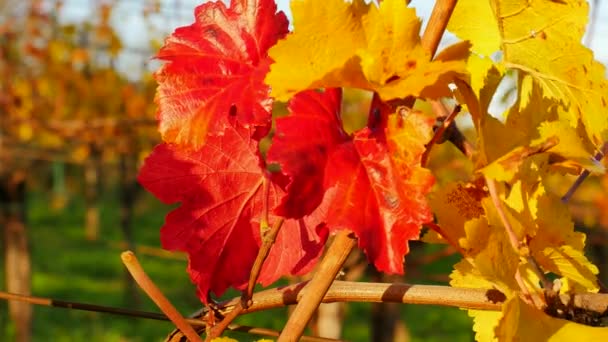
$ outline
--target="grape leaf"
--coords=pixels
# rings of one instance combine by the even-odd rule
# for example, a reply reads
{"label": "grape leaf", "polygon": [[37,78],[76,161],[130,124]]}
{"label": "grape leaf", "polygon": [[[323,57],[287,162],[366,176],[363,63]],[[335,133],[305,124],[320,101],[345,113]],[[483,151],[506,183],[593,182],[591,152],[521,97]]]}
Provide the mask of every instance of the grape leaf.
{"label": "grape leaf", "polygon": [[495,334],[499,341],[509,341],[525,339],[531,341],[571,341],[580,340],[582,336],[587,341],[603,341],[608,339],[608,329],[603,327],[592,327],[557,318],[552,317],[532,306],[526,304],[521,298],[517,297],[510,298],[503,306],[502,316],[498,325],[495,330]]}
{"label": "grape leaf", "polygon": [[575,232],[571,216],[567,206],[557,196],[546,193],[540,179],[518,181],[512,186],[510,194],[505,201],[507,215],[515,229],[521,232],[517,236],[527,236],[529,252],[545,271],[555,273],[579,284],[588,291],[598,291],[596,275],[599,270],[583,255],[585,235],[579,232]]}
{"label": "grape leaf", "polygon": [[483,217],[469,220],[465,225],[466,238],[461,239],[460,243],[465,251],[466,257],[470,259],[483,278],[489,281],[503,293],[508,294],[512,291],[518,288],[515,277],[519,263],[519,256],[510,244],[503,226],[496,226],[495,222],[489,221]]}
{"label": "grape leaf", "polygon": [[589,261],[585,256],[582,251],[574,249],[573,246],[565,245],[560,247],[547,247],[539,253],[534,254],[537,261],[543,266],[545,270],[553,273],[558,274],[579,284],[589,291],[594,292],[599,290],[596,276],[599,272],[598,268]]}
{"label": "grape leaf", "polygon": [[202,146],[209,134],[221,135],[227,124],[227,117],[233,114],[243,125],[269,126],[272,101],[269,97],[269,88],[262,82],[269,67],[268,49],[287,33],[287,20],[283,12],[276,13],[276,6],[273,0],[231,0],[229,8],[222,1],[204,3],[195,9],[195,23],[179,28],[168,38],[156,57],[167,62],[155,74],[158,84],[157,93],[159,128],[165,142],[191,145],[195,148]]}
{"label": "grape leaf", "polygon": [[[409,251],[408,240],[418,239],[421,224],[431,221],[432,217],[423,195],[429,191],[432,182],[425,182],[418,184],[410,184],[391,159],[389,150],[381,143],[384,134],[373,133],[368,127],[355,133],[353,144],[342,144],[332,155],[331,162],[326,169],[326,187],[336,186],[338,190],[328,213],[327,225],[333,229],[347,228],[355,232],[359,240],[359,245],[366,253],[378,270],[388,273],[403,273],[403,257]],[[411,170],[417,166],[409,164]]]}
{"label": "grape leaf", "polygon": [[456,5],[448,23],[447,29],[461,38],[465,40],[470,40],[472,44],[472,51],[484,56],[490,56],[500,48],[500,33],[494,17],[491,1],[461,0]]}
{"label": "grape leaf", "polygon": [[[542,88],[542,92],[545,97],[561,102],[569,111],[572,124],[581,119],[591,140],[598,145],[605,139],[608,126],[608,118],[605,114],[608,104],[608,84],[606,80],[604,66],[593,59],[593,52],[581,43],[588,17],[588,3],[582,0],[548,1],[530,1],[526,0],[508,1],[495,1],[488,7],[483,1],[471,0],[459,1],[449,24],[455,34],[461,38],[471,40],[474,47],[491,46],[484,52],[488,52],[496,45],[494,30],[498,29],[505,67],[519,70],[526,77],[530,77],[520,91],[520,97],[524,99],[528,97],[532,81]],[[473,8],[486,22],[484,30],[475,31],[469,29],[471,23],[470,14]]]}
{"label": "grape leaf", "polygon": [[384,101],[409,96],[438,97],[449,93],[446,81],[441,89],[437,88],[438,79],[447,75],[464,74],[466,56],[454,55],[455,59],[430,61],[430,55],[420,44],[419,32],[421,23],[415,14],[415,10],[407,7],[405,2],[398,0],[385,0],[379,6],[372,4],[367,5],[361,0],[355,0],[351,3],[340,0],[303,0],[290,3],[294,19],[294,31],[272,48],[269,53],[274,62],[265,81],[272,87],[272,95],[279,100],[286,100],[295,93],[307,89],[341,87],[352,87],[376,91]]}
{"label": "grape leaf", "polygon": [[444,234],[443,236],[451,245],[458,246],[459,239],[465,236],[464,226],[466,221],[482,216],[484,213],[483,208],[480,203],[481,198],[486,197],[487,193],[472,186],[467,186],[461,183],[449,183],[431,194],[429,202],[436,216],[437,222],[441,228]]}
{"label": "grape leaf", "polygon": [[599,270],[584,256],[585,234],[574,231],[574,224],[568,208],[558,197],[548,194],[544,194],[536,200],[535,216],[535,222],[538,227],[529,244],[531,253],[545,270],[562,276],[579,284],[591,292],[598,290],[596,275]]}
{"label": "grape leaf", "polygon": [[494,94],[500,83],[504,74],[504,68],[501,64],[493,62],[489,57],[482,58],[472,53],[467,60],[468,81],[467,83],[456,81],[458,88],[457,96],[460,95],[460,102],[466,105],[473,119],[476,129],[480,128],[483,119],[487,116],[488,108]]}
{"label": "grape leaf", "polygon": [[433,184],[433,179],[429,172],[419,167],[419,159],[431,134],[431,124],[427,118],[421,119],[416,113],[403,120],[390,119],[392,123],[386,133],[381,127],[371,128],[367,127],[357,132],[351,137],[344,132],[340,118],[341,92],[335,89],[320,91],[311,90],[297,94],[289,105],[291,112],[289,116],[277,119],[278,132],[268,153],[268,160],[279,164],[283,173],[290,178],[289,190],[277,211],[288,217],[299,217],[314,209],[321,200],[329,201],[326,218],[326,223],[331,230],[350,229],[359,237],[359,244],[379,270],[394,273],[403,273],[403,256],[408,252],[407,241],[418,237],[421,224],[432,219],[424,196]]}
{"label": "grape leaf", "polygon": [[[450,285],[454,287],[490,289],[494,287],[493,283],[485,279],[469,260],[463,259],[454,265],[454,269],[450,275]],[[473,331],[475,331],[475,339],[479,342],[489,342],[494,341],[494,329],[498,323],[501,316],[500,312],[481,310],[468,310],[468,315],[473,318]]]}
{"label": "grape leaf", "polygon": [[298,94],[288,103],[288,109],[291,115],[276,119],[276,134],[267,155],[267,162],[272,163],[279,163],[283,173],[292,178],[287,188],[287,193],[277,211],[281,216],[298,218],[310,213],[320,204],[323,197],[323,192],[318,190],[323,187],[325,167],[327,165],[330,151],[341,143],[347,142],[351,139],[342,128],[342,122],[340,116],[341,109],[342,91],[338,88],[321,91],[306,91]]}
{"label": "grape leaf", "polygon": [[[246,285],[251,267],[259,250],[263,206],[266,199],[270,209],[274,209],[285,194],[283,190],[264,169],[259,156],[257,141],[251,138],[252,128],[248,129],[236,124],[228,127],[223,136],[210,136],[206,144],[198,150],[185,149],[177,145],[165,144],[158,145],[146,160],[138,178],[141,184],[163,201],[169,203],[181,202],[181,206],[169,213],[161,230],[161,242],[165,249],[186,251],[189,256],[189,272],[193,281],[197,284],[200,299],[207,303],[209,290],[220,296],[229,285],[240,288]],[[319,216],[314,214],[299,221],[287,220],[280,232],[260,275],[259,282],[266,285],[285,274],[301,274],[311,269],[322,250],[327,234]],[[268,199],[264,198],[264,182],[268,185]]]}

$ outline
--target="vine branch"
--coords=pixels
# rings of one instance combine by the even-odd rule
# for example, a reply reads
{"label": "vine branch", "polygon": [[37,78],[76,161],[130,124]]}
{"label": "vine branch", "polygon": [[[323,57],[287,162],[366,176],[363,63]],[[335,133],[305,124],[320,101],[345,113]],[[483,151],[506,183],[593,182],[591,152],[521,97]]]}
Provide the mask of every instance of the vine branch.
{"label": "vine branch", "polygon": [[431,140],[427,145],[425,150],[421,157],[421,166],[424,167],[426,166],[430,152],[434,144],[438,143],[444,135],[446,131],[452,124],[455,118],[461,111],[461,106],[457,104],[449,115],[441,120],[441,124],[436,130]]}
{"label": "vine branch", "polygon": [[[321,302],[325,303],[340,302],[395,303],[448,306],[466,309],[498,311],[502,310],[502,304],[506,299],[506,295],[495,289],[460,288],[438,285],[415,285],[403,283],[376,283],[335,280]],[[308,281],[287,286],[274,288],[255,293],[252,298],[252,305],[241,313],[246,314],[297,304],[302,299]],[[573,295],[560,294],[559,299],[565,303],[572,303],[575,307],[599,313],[605,312],[608,307],[608,294],[596,293],[582,293]],[[240,296],[218,304],[217,311],[228,314],[240,300]],[[208,308],[204,308],[195,313],[192,317],[204,316],[207,312]]]}
{"label": "vine branch", "polygon": [[130,251],[126,251],[121,254],[121,258],[124,264],[135,280],[142,289],[155,303],[163,312],[188,338],[191,342],[203,342],[198,334],[169,301],[147,275],[139,263],[134,253]]}
{"label": "vine branch", "polygon": [[288,320],[277,342],[286,342],[297,341],[303,333],[306,326],[319,306],[348,256],[356,245],[356,240],[352,232],[344,230],[337,233],[332,244],[321,261],[311,281],[306,285],[302,300],[298,302],[297,306]]}

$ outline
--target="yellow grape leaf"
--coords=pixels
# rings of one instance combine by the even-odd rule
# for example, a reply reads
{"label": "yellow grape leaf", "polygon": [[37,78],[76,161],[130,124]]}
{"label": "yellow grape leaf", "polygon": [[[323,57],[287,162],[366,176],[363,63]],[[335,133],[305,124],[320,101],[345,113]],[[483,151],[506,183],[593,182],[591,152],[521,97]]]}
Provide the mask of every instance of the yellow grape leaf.
{"label": "yellow grape leaf", "polygon": [[238,340],[232,338],[226,337],[217,337],[213,339],[212,338],[211,342],[238,342]]}
{"label": "yellow grape leaf", "polygon": [[468,315],[473,318],[473,331],[475,331],[475,340],[478,342],[492,342],[496,341],[495,335],[494,331],[498,324],[502,316],[500,311],[474,310],[468,310]]}
{"label": "yellow grape leaf", "polygon": [[[588,16],[588,3],[582,0],[548,1],[517,0],[519,1],[495,1],[495,18],[501,18],[498,26],[501,32],[503,53],[505,62],[508,67],[517,69],[531,76],[542,89],[545,97],[561,101],[565,106],[569,106],[569,111],[573,117],[581,119],[590,137],[596,144],[600,143],[608,125],[608,118],[605,114],[608,107],[608,83],[605,77],[605,69],[602,64],[594,60],[592,51],[581,44]],[[549,15],[538,15],[540,12]]]}
{"label": "yellow grape leaf", "polygon": [[543,269],[560,275],[569,279],[579,284],[591,292],[597,292],[599,289],[596,276],[599,272],[598,268],[589,261],[581,251],[577,250],[570,246],[566,245],[559,247],[551,247],[545,248],[542,252],[533,254],[536,259]]}
{"label": "yellow grape leaf", "polygon": [[[494,52],[498,43],[503,53],[503,60],[506,67],[519,70],[523,81],[520,88],[521,107],[525,107],[530,100],[530,93],[534,83],[540,87],[544,96],[550,99],[561,102],[567,108],[572,118],[571,122],[582,121],[589,136],[597,146],[607,137],[608,117],[604,114],[608,108],[608,83],[605,76],[605,67],[594,59],[593,52],[581,44],[588,17],[588,3],[584,0],[544,1],[540,0],[485,1],[463,0],[458,2],[448,28],[461,38],[470,40],[474,51],[484,55]],[[471,20],[471,13],[475,14],[475,19]]]}
{"label": "yellow grape leaf", "polygon": [[450,275],[450,285],[454,287],[468,288],[472,288],[493,289],[495,284],[483,278],[478,269],[477,270],[471,262],[467,259],[463,259],[454,265],[454,269]]}
{"label": "yellow grape leaf", "polygon": [[[559,156],[564,160],[559,163],[565,166],[573,166],[578,169],[583,168],[599,173],[605,172],[603,165],[594,159],[592,151],[584,143],[585,137],[581,137],[577,130],[564,121],[546,121],[538,124],[538,137],[528,143],[521,141],[531,138],[529,133],[524,137],[517,138],[517,131],[512,122],[505,126],[491,119],[487,119],[487,129],[484,133],[487,138],[484,145],[490,157],[501,153],[500,149],[495,152],[490,148],[498,146],[501,150],[506,144],[499,142],[495,144],[490,140],[492,131],[495,136],[509,132],[514,132],[512,141],[520,141],[523,145],[513,149],[479,170],[486,176],[499,181],[511,181],[520,170],[527,172],[526,168],[521,166],[527,159],[533,156],[549,152],[552,156]],[[526,130],[525,126],[522,126],[522,131]],[[539,161],[544,158],[540,157]]]}
{"label": "yellow grape leaf", "polygon": [[608,341],[608,328],[598,327],[592,327],[557,318],[552,317],[522,301],[517,295],[507,301],[503,306],[502,316],[498,325],[495,330],[495,334],[499,341],[519,341],[523,340],[528,341],[580,341],[582,338],[586,341]]}
{"label": "yellow grape leaf", "polygon": [[[383,101],[409,96],[438,97],[448,94],[447,81],[442,88],[434,86],[440,78],[450,77],[465,73],[466,55],[455,53],[445,55],[442,60],[430,61],[431,55],[421,46],[419,34],[421,22],[416,16],[414,9],[407,7],[405,2],[400,0],[387,0],[378,5],[365,3],[361,0],[346,2],[342,0],[297,0],[291,2],[294,31],[269,50],[269,55],[275,62],[265,80],[272,88],[271,96],[283,101],[287,100],[294,94],[305,89],[336,87],[354,87],[378,92]],[[460,43],[461,48],[468,43]]]}
{"label": "yellow grape leaf", "polygon": [[[506,188],[502,184],[498,184],[498,194],[500,199],[503,203],[503,207],[506,218],[515,234],[520,240],[531,233],[530,227],[527,226],[527,221],[522,219],[521,215],[509,206],[509,203],[505,199]],[[500,227],[504,232],[504,226],[499,214],[491,198],[482,199],[482,205],[486,214],[487,219],[491,227]]]}
{"label": "yellow grape leaf", "polygon": [[493,62],[489,57],[482,58],[475,55],[471,55],[468,60],[467,65],[467,69],[470,75],[470,84],[473,91],[477,96],[479,100],[480,108],[483,113],[487,113],[488,108],[493,96],[505,73],[504,67],[502,64]]}
{"label": "yellow grape leaf", "polygon": [[[559,141],[557,137],[551,137],[548,139],[529,146],[519,146],[510,151],[488,165],[478,171],[482,173],[487,177],[499,181],[504,181],[511,182],[522,168],[526,173],[526,168],[521,166],[530,158],[533,157],[537,157],[539,163],[543,159],[548,159],[548,156],[542,154],[546,152],[551,148],[557,145]],[[529,166],[530,162],[525,164]]]}
{"label": "yellow grape leaf", "polygon": [[[469,288],[493,289],[495,284],[483,278],[479,271],[473,265],[470,261],[463,259],[456,264],[450,276],[450,285],[454,287]],[[502,314],[497,311],[473,310],[468,310],[468,315],[474,319],[473,329],[476,333],[475,337],[477,341],[484,342],[494,341],[494,330]]]}
{"label": "yellow grape leaf", "polygon": [[557,111],[558,105],[553,101],[544,97],[540,86],[534,84],[533,79],[530,75],[525,74],[518,78],[518,87],[520,94],[516,103],[509,109],[506,122],[506,127],[513,135],[512,139],[523,144],[528,144],[534,139],[539,137],[538,127],[542,121],[551,121],[557,119]]}
{"label": "yellow grape leaf", "polygon": [[482,151],[476,163],[477,167],[482,167],[494,161],[507,153],[517,146],[517,142],[513,138],[513,132],[507,129],[504,124],[497,119],[486,114],[481,124],[479,131],[479,144]]}
{"label": "yellow grape leaf", "polygon": [[[544,290],[541,286],[541,281],[539,277],[533,268],[530,264],[526,262],[522,262],[518,268],[522,283],[526,287],[530,294],[536,293],[541,299],[544,294]],[[518,292],[514,293],[518,295]]]}
{"label": "yellow grape leaf", "polygon": [[488,196],[486,192],[475,187],[464,184],[465,183],[450,183],[440,188],[434,193],[430,197],[429,203],[436,216],[438,224],[445,235],[444,238],[452,245],[458,245],[458,240],[465,236],[464,228],[465,222],[471,219],[481,217],[484,213],[483,208],[480,203],[481,198]]}
{"label": "yellow grape leaf", "polygon": [[391,154],[391,159],[400,173],[404,176],[402,181],[420,186],[429,182],[434,182],[434,178],[430,174],[430,170],[423,168],[413,168],[402,163],[410,163],[413,161],[419,161],[421,156],[424,151],[423,144],[431,140],[433,133],[432,128],[435,120],[422,112],[417,110],[410,110],[400,106],[397,113],[388,116],[386,130],[386,137],[389,151]]}
{"label": "yellow grape leaf", "polygon": [[561,201],[558,197],[554,195],[547,194],[538,198],[537,210],[535,222],[538,228],[535,238],[531,240],[530,245],[533,249],[541,250],[548,246],[553,246],[558,247],[564,245],[569,245],[575,249],[581,251],[584,249],[585,234],[574,231],[574,224],[568,206]]}
{"label": "yellow grape leaf", "polygon": [[[538,174],[536,177],[532,176],[527,179],[521,178],[512,185],[509,194],[504,201],[506,214],[516,231],[520,232],[519,238],[521,239],[525,237],[529,238],[535,236],[539,228],[538,219],[538,203],[547,196],[543,185],[538,179]],[[534,174],[534,170],[526,173],[526,177],[530,174]],[[541,214],[545,214],[544,207],[541,210]],[[532,168],[535,163],[530,163]],[[569,220],[563,223],[570,222]]]}
{"label": "yellow grape leaf", "polygon": [[560,293],[567,294],[585,293],[589,291],[590,290],[586,288],[580,284],[568,278],[563,277],[559,279],[561,285],[560,289]]}
{"label": "yellow grape leaf", "polygon": [[528,233],[530,252],[544,270],[558,274],[581,285],[589,291],[598,291],[596,276],[598,272],[597,267],[588,261],[583,253],[585,234],[575,231],[569,209],[556,195],[544,193],[535,200],[528,203],[532,206],[532,214],[535,218],[534,223],[537,231]]}
{"label": "yellow grape leaf", "polygon": [[552,137],[556,137],[560,140],[557,145],[549,149],[549,152],[556,154],[572,161],[584,168],[594,172],[603,173],[605,170],[602,164],[594,159],[593,152],[588,149],[584,144],[575,128],[563,121],[554,121],[550,122],[543,122],[538,129],[540,133],[540,138],[536,142],[549,140]]}
{"label": "yellow grape leaf", "polygon": [[492,283],[498,289],[507,295],[512,291],[518,288],[515,277],[519,263],[519,256],[510,244],[503,227],[494,225],[490,226],[485,218],[483,217],[468,221],[465,225],[466,238],[462,238],[459,242],[465,252],[465,256],[470,259],[475,267],[483,278]]}
{"label": "yellow grape leaf", "polygon": [[458,1],[448,24],[447,29],[463,40],[469,40],[472,44],[472,51],[485,56],[489,56],[500,48],[500,33],[497,27],[490,1],[466,0]]}
{"label": "yellow grape leaf", "polygon": [[505,200],[505,203],[516,212],[527,216],[527,220],[526,224],[533,224],[533,220],[536,218],[538,198],[546,193],[542,184],[535,182],[523,182],[518,179],[511,187],[509,194]]}
{"label": "yellow grape leaf", "polygon": [[479,134],[481,129],[485,126],[485,122],[486,118],[497,120],[489,116],[488,111],[489,105],[504,75],[505,71],[502,64],[493,62],[489,57],[482,58],[472,53],[467,60],[468,82],[460,79],[455,79],[454,81],[457,87],[455,94],[458,101],[465,104],[470,114],[481,141],[481,146],[484,146],[484,138],[483,134]]}

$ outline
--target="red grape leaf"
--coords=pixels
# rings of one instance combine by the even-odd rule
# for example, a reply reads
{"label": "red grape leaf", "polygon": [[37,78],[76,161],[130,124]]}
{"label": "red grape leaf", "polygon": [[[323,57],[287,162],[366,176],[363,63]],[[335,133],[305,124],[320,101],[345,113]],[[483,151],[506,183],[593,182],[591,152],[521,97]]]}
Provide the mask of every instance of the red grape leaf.
{"label": "red grape leaf", "polygon": [[[385,108],[376,104],[379,113],[372,113],[370,117],[370,127],[356,132],[353,139],[344,132],[340,119],[340,90],[325,90],[324,92],[308,91],[297,94],[290,104],[291,115],[277,120],[277,131],[268,155],[269,160],[280,164],[283,173],[292,179],[279,209],[282,214],[291,217],[297,217],[312,211],[321,200],[329,202],[325,221],[331,230],[350,229],[358,236],[360,246],[379,270],[391,273],[403,273],[403,257],[408,251],[408,240],[418,239],[421,224],[433,218],[424,196],[433,184],[430,173],[419,167],[421,154],[431,135],[418,134],[417,130],[431,131],[431,123],[422,120],[414,121],[422,127],[401,123],[399,127],[393,127],[388,140],[383,128],[396,120],[386,117]],[[403,129],[409,129],[414,139],[402,139]],[[413,150],[409,154],[402,150],[405,145]]]}
{"label": "red grape leaf", "polygon": [[[177,145],[165,144],[158,145],[147,159],[140,172],[138,179],[148,190],[167,203],[181,202],[181,206],[169,213],[161,230],[161,242],[165,249],[186,251],[189,256],[189,272],[198,289],[201,300],[207,302],[210,290],[219,296],[230,286],[241,288],[246,286],[252,266],[261,244],[259,223],[261,218],[264,199],[263,182],[269,182],[268,206],[273,210],[284,195],[284,191],[264,169],[258,151],[258,143],[251,136],[253,131],[235,123],[235,127],[228,125],[223,136],[209,136],[206,144],[198,150],[185,149]],[[299,221],[286,220],[258,281],[266,285],[285,274],[300,274],[308,271],[313,267],[323,248],[327,233],[319,215],[314,214]]]}
{"label": "red grape leaf", "polygon": [[345,144],[331,154],[330,161],[326,166],[326,179],[325,188],[337,187],[327,218],[327,225],[333,229],[351,229],[357,236],[361,247],[378,270],[389,273],[403,273],[403,258],[409,252],[408,241],[419,238],[421,224],[431,221],[432,217],[423,194],[428,192],[432,183],[408,184],[408,178],[398,167],[385,143],[384,133],[366,128],[355,133],[353,144]]}
{"label": "red grape leaf", "polygon": [[293,217],[298,218],[310,213],[320,204],[323,197],[323,191],[319,191],[323,186],[325,166],[328,160],[328,153],[338,144],[350,141],[349,137],[342,128],[340,113],[342,94],[340,87],[323,91],[306,91],[298,94],[289,102],[288,109],[292,115],[276,119],[276,134],[267,155],[267,161],[280,163],[282,172],[292,178],[287,188],[287,193],[278,209],[277,213],[286,217]]}
{"label": "red grape leaf", "polygon": [[157,93],[159,128],[165,142],[191,145],[196,148],[203,145],[209,134],[221,135],[227,124],[229,115],[234,115],[243,125],[269,126],[272,100],[269,96],[269,88],[263,81],[271,62],[266,51],[288,32],[288,22],[283,12],[276,13],[276,6],[273,0],[231,0],[229,8],[222,1],[206,2],[195,9],[195,22],[189,26],[179,28],[168,38],[156,57],[167,62],[155,74],[158,84]]}

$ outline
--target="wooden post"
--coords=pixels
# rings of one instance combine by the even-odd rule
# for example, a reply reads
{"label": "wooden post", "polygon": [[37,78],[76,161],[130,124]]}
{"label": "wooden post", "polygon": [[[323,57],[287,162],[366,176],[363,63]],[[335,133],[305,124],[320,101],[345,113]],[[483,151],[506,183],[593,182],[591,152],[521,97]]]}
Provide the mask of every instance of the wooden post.
{"label": "wooden post", "polygon": [[[8,292],[26,295],[31,295],[31,260],[25,221],[25,172],[16,170],[0,176],[0,223],[3,229],[4,259],[6,288]],[[15,326],[15,342],[30,342],[31,336],[32,308],[30,303],[11,301],[8,304],[10,318]]]}

